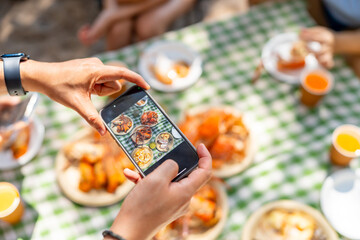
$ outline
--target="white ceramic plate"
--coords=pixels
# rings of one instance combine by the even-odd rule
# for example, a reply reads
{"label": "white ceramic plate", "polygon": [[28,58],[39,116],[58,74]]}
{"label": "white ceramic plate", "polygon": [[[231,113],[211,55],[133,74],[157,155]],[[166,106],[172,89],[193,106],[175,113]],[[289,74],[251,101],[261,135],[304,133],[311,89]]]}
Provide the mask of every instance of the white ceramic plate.
{"label": "white ceramic plate", "polygon": [[296,201],[288,200],[281,200],[269,203],[261,207],[253,213],[252,213],[250,217],[247,221],[245,225],[243,230],[241,240],[253,240],[256,228],[261,218],[268,212],[273,209],[299,210],[304,212],[308,214],[313,217],[317,224],[319,228],[323,230],[327,240],[339,240],[338,236],[325,219],[320,212],[311,207]]}
{"label": "white ceramic plate", "polygon": [[45,130],[43,125],[38,118],[34,117],[30,121],[30,139],[29,143],[28,150],[24,155],[17,159],[14,159],[11,150],[0,152],[0,170],[7,170],[16,168],[21,166],[27,163],[34,158],[41,148],[44,136],[44,132]]}
{"label": "white ceramic plate", "polygon": [[309,54],[305,59],[306,64],[305,67],[297,70],[279,71],[277,68],[277,54],[284,55],[288,54],[294,42],[299,40],[297,33],[290,32],[292,33],[283,33],[276,36],[272,38],[267,42],[263,48],[261,57],[265,70],[272,75],[275,79],[291,84],[300,84],[300,76],[302,71],[304,70],[317,68],[319,64],[317,60],[313,54]]}
{"label": "white ceramic plate", "polygon": [[360,239],[360,171],[356,172],[350,169],[344,169],[337,171],[326,178],[321,191],[321,207],[324,214],[330,223],[339,233],[348,238],[353,239]]}
{"label": "white ceramic plate", "polygon": [[247,117],[239,112],[235,109],[231,107],[227,106],[199,106],[186,112],[181,119],[180,123],[184,119],[187,114],[192,115],[196,115],[207,111],[212,108],[216,108],[224,110],[243,117],[244,124],[245,124],[249,131],[249,136],[247,142],[246,152],[247,152],[246,156],[240,162],[236,163],[228,164],[224,164],[221,168],[217,169],[213,168],[213,172],[214,176],[221,178],[227,178],[235,175],[243,171],[250,166],[254,158],[255,154],[257,150],[256,137],[254,133],[255,128],[254,124],[247,120]]}
{"label": "white ceramic plate", "polygon": [[[175,92],[184,90],[195,84],[200,77],[202,72],[202,60],[198,52],[192,49],[188,46],[180,42],[158,41],[146,48],[143,55],[141,57],[139,62],[138,67],[139,72],[150,85],[154,89],[165,92]],[[190,70],[188,76],[184,78],[176,80],[170,85],[164,84],[157,80],[154,75],[150,68],[154,65],[156,60],[159,55],[163,55],[171,60],[176,61],[184,61],[190,64]]]}
{"label": "white ceramic plate", "polygon": [[[127,180],[122,184],[118,187],[114,193],[109,193],[105,190],[99,190],[93,189],[86,193],[79,190],[78,186],[80,178],[80,173],[77,167],[71,166],[64,170],[65,166],[68,166],[68,161],[65,156],[63,150],[60,150],[56,158],[55,165],[55,169],[56,173],[57,181],[63,193],[72,201],[81,205],[93,207],[98,207],[111,205],[116,203],[123,199],[129,192],[133,188],[134,184]],[[93,133],[90,129],[85,129],[85,130],[78,132],[73,139],[70,140],[70,142],[82,139],[89,139]]]}

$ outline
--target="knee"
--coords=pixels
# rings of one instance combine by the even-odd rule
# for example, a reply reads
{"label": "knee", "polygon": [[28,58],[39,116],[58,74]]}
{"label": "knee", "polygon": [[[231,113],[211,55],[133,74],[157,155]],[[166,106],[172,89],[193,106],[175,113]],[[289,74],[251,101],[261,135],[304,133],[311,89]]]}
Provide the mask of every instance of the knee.
{"label": "knee", "polygon": [[123,20],[123,21],[115,23],[109,30],[110,34],[112,35],[116,35],[121,34],[125,35],[131,31],[131,24],[132,26],[131,20]]}
{"label": "knee", "polygon": [[167,29],[162,29],[162,27],[158,24],[152,20],[146,17],[139,17],[135,23],[135,30],[137,37],[138,40],[143,40],[148,39],[155,36],[162,34]]}

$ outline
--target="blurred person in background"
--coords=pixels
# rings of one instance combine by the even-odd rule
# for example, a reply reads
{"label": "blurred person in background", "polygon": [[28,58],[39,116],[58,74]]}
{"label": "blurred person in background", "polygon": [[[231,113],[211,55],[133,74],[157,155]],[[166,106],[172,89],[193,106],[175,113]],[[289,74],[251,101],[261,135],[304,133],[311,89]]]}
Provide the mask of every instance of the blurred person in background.
{"label": "blurred person in background", "polygon": [[104,8],[95,20],[91,25],[85,25],[78,30],[78,38],[83,44],[88,46],[93,44],[101,38],[105,36],[106,40],[106,50],[114,50],[127,45],[135,41],[141,41],[164,33],[177,18],[189,11],[196,1],[197,0],[104,0],[103,2]]}
{"label": "blurred person in background", "polygon": [[321,50],[314,53],[320,63],[327,68],[332,68],[334,65],[334,54],[340,54],[344,55],[357,75],[360,76],[360,0],[308,0],[308,8],[310,13],[320,26],[304,29],[300,32],[300,38],[305,41],[318,41],[321,45]]}

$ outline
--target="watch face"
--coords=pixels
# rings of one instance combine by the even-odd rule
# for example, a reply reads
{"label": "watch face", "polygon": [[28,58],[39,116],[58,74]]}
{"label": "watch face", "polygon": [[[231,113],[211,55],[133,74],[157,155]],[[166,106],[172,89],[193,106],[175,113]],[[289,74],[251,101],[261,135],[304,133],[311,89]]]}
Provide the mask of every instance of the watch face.
{"label": "watch face", "polygon": [[27,55],[23,53],[14,53],[12,54],[4,54],[0,56],[3,58],[18,57],[24,57]]}

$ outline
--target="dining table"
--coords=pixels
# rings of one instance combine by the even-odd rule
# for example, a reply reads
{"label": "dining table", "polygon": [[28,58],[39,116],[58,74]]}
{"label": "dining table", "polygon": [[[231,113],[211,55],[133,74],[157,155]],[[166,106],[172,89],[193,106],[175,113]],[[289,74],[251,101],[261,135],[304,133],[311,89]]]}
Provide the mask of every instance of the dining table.
{"label": "dining table", "polygon": [[[317,25],[307,11],[305,0],[289,0],[287,1],[270,1],[250,8],[247,13],[216,21],[202,22],[144,41],[129,46],[116,51],[106,52],[97,55],[104,63],[117,60],[126,64],[129,69],[137,71],[138,62],[147,46],[159,41],[174,41],[184,43],[199,53],[202,59],[202,75],[194,85],[180,92],[169,93],[152,90],[148,91],[175,122],[179,122],[189,109],[212,106],[229,106],[244,114],[250,123],[250,128],[254,135],[256,150],[252,164],[245,170],[224,180],[228,197],[229,211],[224,229],[217,239],[222,240],[231,240],[240,239],[244,224],[252,213],[266,203],[281,199],[292,199],[311,206],[321,211],[320,201],[320,191],[326,176],[340,168],[332,165],[329,159],[329,151],[332,133],[337,126],[344,124],[352,124],[360,126],[360,80],[353,72],[342,56],[335,56],[335,65],[330,71],[335,80],[333,88],[315,108],[308,108],[299,101],[299,86],[279,81],[264,71],[256,83],[252,83],[251,79],[258,64],[263,46],[270,38],[285,32],[298,32],[303,28]],[[34,115],[45,125],[45,136],[40,151],[34,159],[25,165],[12,170],[0,171],[0,181],[11,182],[20,189],[20,194],[26,205],[26,210],[22,219],[18,224],[12,225],[0,222],[0,239],[8,240],[21,239],[101,239],[101,232],[110,227],[121,206],[121,202],[105,207],[85,207],[75,203],[64,196],[57,182],[55,168],[55,160],[60,149],[83,128],[87,127],[86,123],[76,112],[61,105],[42,95]],[[94,104],[99,110],[106,103],[107,97],[93,97]],[[348,168],[360,168],[360,161],[354,159]]]}

